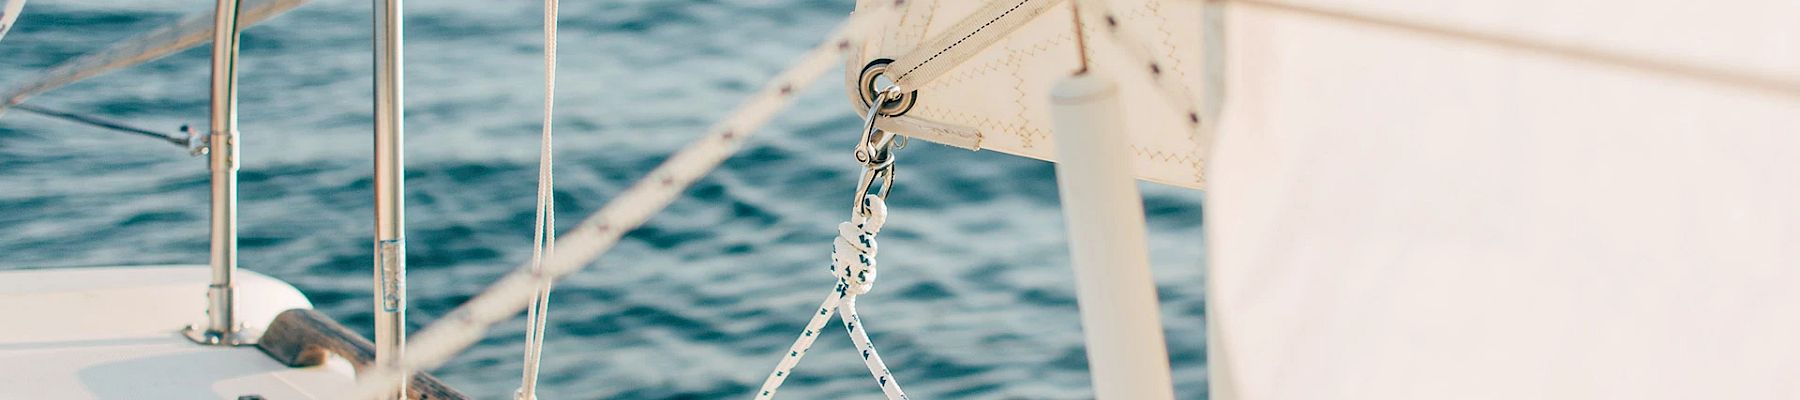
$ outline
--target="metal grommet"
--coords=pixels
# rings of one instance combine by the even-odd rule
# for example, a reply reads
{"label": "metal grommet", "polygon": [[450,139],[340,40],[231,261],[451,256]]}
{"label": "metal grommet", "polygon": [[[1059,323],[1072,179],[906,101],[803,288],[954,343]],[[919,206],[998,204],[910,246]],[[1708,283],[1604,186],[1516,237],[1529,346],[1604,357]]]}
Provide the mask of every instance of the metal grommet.
{"label": "metal grommet", "polygon": [[[893,84],[891,80],[884,82],[883,78],[893,60],[889,59],[878,59],[871,62],[864,67],[859,77],[860,99],[865,107],[872,105],[878,93],[886,89]],[[900,93],[898,98],[884,102],[879,111],[883,116],[890,117],[900,116],[910,110],[917,101],[918,94],[916,90]]]}

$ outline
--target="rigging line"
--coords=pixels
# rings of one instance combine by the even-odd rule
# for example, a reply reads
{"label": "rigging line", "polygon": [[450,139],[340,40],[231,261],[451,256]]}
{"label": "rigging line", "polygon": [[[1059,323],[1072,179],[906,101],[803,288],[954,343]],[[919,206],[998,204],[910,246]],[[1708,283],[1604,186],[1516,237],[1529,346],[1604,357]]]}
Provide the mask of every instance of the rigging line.
{"label": "rigging line", "polygon": [[[533,253],[531,263],[534,272],[542,272],[542,261],[547,254],[553,253],[555,236],[553,162],[553,113],[556,70],[558,0],[544,0],[544,85],[543,116],[540,149],[540,164],[538,181]],[[554,283],[546,280],[539,288],[527,314],[526,346],[522,382],[515,397],[519,400],[535,400],[543,349],[550,291]]]}
{"label": "rigging line", "polygon": [[1800,79],[1789,77],[1695,64],[1641,55],[1610,51],[1600,48],[1540,40],[1521,36],[1479,31],[1379,15],[1272,0],[1203,0],[1242,4],[1311,17],[1434,37],[1464,41],[1494,47],[1665,75],[1713,84],[1769,93],[1792,98],[1800,98]]}
{"label": "rigging line", "polygon": [[493,325],[512,317],[527,307],[538,287],[581,270],[619,242],[624,233],[636,228],[676,199],[692,183],[742,147],[744,140],[793,100],[799,89],[816,81],[819,76],[833,69],[877,21],[891,11],[891,5],[853,14],[820,44],[800,57],[762,89],[712,127],[702,137],[670,156],[644,179],[639,180],[555,241],[564,250],[550,254],[537,271],[528,263],[515,268],[485,290],[413,336],[399,363],[377,366],[362,372],[347,398],[372,399],[395,390],[404,371],[426,371],[441,365],[459,352],[481,339]]}
{"label": "rigging line", "polygon": [[1072,23],[1072,34],[1076,43],[1077,57],[1079,63],[1079,67],[1074,75],[1086,74],[1089,70],[1089,60],[1085,34],[1078,2],[1069,2],[1070,6]]}
{"label": "rigging line", "polygon": [[54,110],[33,105],[19,104],[11,107],[11,108],[40,115],[107,129],[120,132],[136,134],[161,140],[187,149],[190,144],[188,138],[169,135],[152,130],[130,126],[125,123],[95,116],[79,114],[71,112]]}
{"label": "rigging line", "polygon": [[[160,58],[211,41],[213,36],[213,12],[207,11],[189,15],[174,23],[94,52],[83,55],[48,68],[38,75],[0,94],[0,110],[21,104],[28,98],[75,82]],[[244,0],[239,9],[239,26],[245,28],[286,12],[309,0]]]}

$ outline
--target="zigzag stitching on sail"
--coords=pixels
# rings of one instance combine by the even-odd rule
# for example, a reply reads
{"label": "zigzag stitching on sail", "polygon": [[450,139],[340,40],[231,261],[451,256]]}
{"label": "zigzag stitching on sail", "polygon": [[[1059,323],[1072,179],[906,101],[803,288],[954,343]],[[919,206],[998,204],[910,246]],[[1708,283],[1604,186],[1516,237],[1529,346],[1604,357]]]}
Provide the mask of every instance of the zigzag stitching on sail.
{"label": "zigzag stitching on sail", "polygon": [[1173,40],[1174,34],[1167,28],[1169,24],[1167,17],[1163,14],[1160,2],[1150,2],[1142,9],[1137,12],[1140,19],[1151,19],[1155,21],[1144,21],[1154,27],[1161,35],[1161,42],[1167,55],[1167,59],[1173,64],[1173,68],[1180,79],[1186,80],[1188,75],[1184,66],[1184,59],[1176,53],[1178,47]]}
{"label": "zigzag stitching on sail", "polygon": [[1186,166],[1197,184],[1205,184],[1204,168],[1205,160],[1199,157],[1195,157],[1178,153],[1151,149],[1133,144],[1129,146],[1139,159],[1145,159],[1164,164],[1170,164]]}
{"label": "zigzag stitching on sail", "polygon": [[925,17],[916,30],[913,32],[915,37],[911,38],[911,43],[921,43],[930,39],[930,27],[937,17],[936,10],[939,5],[937,1],[931,1],[925,12]]}
{"label": "zigzag stitching on sail", "polygon": [[[948,86],[949,84],[963,82],[985,73],[998,72],[998,65],[1006,64],[1006,60],[1000,59],[986,62],[974,67],[963,67],[954,75],[943,77],[933,81],[929,86]],[[1036,41],[1026,50],[1020,50],[1022,56],[1034,56],[1050,50],[1073,40],[1072,34],[1064,33],[1052,37]]]}
{"label": "zigzag stitching on sail", "polygon": [[1025,0],[1019,2],[1004,12],[991,19],[980,27],[971,31],[950,45],[940,50],[933,55],[907,71],[900,74],[896,80],[904,79],[908,75],[931,62],[943,54],[956,47],[971,37],[975,35],[1024,5],[1032,0]]}
{"label": "zigzag stitching on sail", "polygon": [[930,24],[935,18],[935,10],[938,4],[934,2],[929,2],[921,16],[914,13],[906,13],[901,15],[899,25],[890,36],[889,42],[904,43],[910,47],[926,39]]}
{"label": "zigzag stitching on sail", "polygon": [[1194,92],[1181,81],[1170,79],[1161,73],[1161,65],[1168,64],[1162,61],[1160,56],[1141,46],[1143,41],[1135,40],[1131,32],[1122,31],[1115,13],[1102,0],[1074,0],[1082,3],[1084,7],[1100,12],[1103,16],[1105,32],[1120,49],[1125,50],[1132,61],[1141,63],[1149,67],[1149,78],[1159,92],[1178,108],[1182,108],[1191,128],[1199,128],[1201,121],[1198,105],[1199,98],[1193,96]]}
{"label": "zigzag stitching on sail", "polygon": [[1181,153],[1155,150],[1133,144],[1130,147],[1139,155],[1146,159],[1189,166],[1197,166],[1201,164],[1201,158],[1181,154]]}
{"label": "zigzag stitching on sail", "polygon": [[[1023,87],[1025,83],[1019,72],[1021,55],[1019,51],[1009,46],[1006,58],[1008,64],[1013,70],[1009,76],[1014,82],[1013,90],[1015,95],[1013,97],[1015,105],[1014,119],[1022,127],[1028,127],[1030,120],[1026,114],[1028,107],[1024,104],[1026,93]],[[1037,137],[1025,130],[1019,130],[1019,135],[1023,148],[1030,149],[1036,147]]]}
{"label": "zigzag stitching on sail", "polygon": [[[1162,43],[1165,51],[1169,60],[1176,70],[1180,79],[1186,79],[1187,77],[1182,58],[1176,57],[1175,51],[1178,47],[1172,41],[1173,33],[1167,29],[1167,22],[1158,12],[1157,2],[1150,2],[1130,10],[1131,20],[1136,21],[1147,19],[1156,19],[1159,23],[1155,23],[1157,29],[1162,35]],[[1005,58],[996,58],[977,65],[958,68],[956,73],[933,80],[927,87],[945,87],[991,73],[999,72],[999,66],[1013,64],[1015,61]],[[1023,59],[1034,56],[1066,44],[1074,39],[1071,33],[1064,33],[1032,42],[1029,46],[1016,50]],[[1095,29],[1091,25],[1087,30]],[[1008,40],[1017,41],[1016,37]]]}
{"label": "zigzag stitching on sail", "polygon": [[928,33],[933,22],[937,21],[936,17],[937,15],[936,11],[939,6],[939,1],[930,1],[927,8],[925,9],[926,17],[922,23],[921,29],[917,30],[918,39],[913,43],[919,43],[929,39]]}

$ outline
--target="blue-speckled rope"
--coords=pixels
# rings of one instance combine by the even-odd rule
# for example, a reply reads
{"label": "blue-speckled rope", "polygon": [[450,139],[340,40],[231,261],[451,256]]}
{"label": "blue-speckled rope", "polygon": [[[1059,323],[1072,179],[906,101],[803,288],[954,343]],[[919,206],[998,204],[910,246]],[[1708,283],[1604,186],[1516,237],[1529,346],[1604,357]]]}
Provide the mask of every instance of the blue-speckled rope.
{"label": "blue-speckled rope", "polygon": [[880,386],[889,400],[908,399],[885,365],[868,337],[855,307],[856,296],[869,292],[876,278],[876,260],[877,246],[874,238],[885,222],[887,210],[881,198],[875,195],[866,195],[865,200],[867,214],[853,215],[850,221],[839,224],[839,236],[834,243],[832,270],[838,281],[833,290],[822,303],[790,350],[767,378],[755,397],[759,400],[770,399],[814,342],[823,326],[830,320],[834,311],[838,312],[854,344],[863,358],[868,369]]}

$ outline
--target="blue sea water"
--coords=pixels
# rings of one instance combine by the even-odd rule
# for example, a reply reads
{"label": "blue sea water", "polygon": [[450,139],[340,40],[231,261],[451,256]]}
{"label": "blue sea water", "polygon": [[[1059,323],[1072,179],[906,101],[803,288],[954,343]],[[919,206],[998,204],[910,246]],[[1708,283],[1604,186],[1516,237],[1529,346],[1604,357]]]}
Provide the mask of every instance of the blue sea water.
{"label": "blue sea water", "polygon": [[[543,398],[734,398],[751,395],[833,283],[825,267],[835,224],[844,218],[858,168],[849,154],[859,123],[831,72],[750,141],[746,148],[589,268],[567,279],[554,293],[543,377]],[[860,304],[868,327],[894,374],[915,398],[1071,399],[1092,398],[1052,166],[1048,163],[915,141],[900,153],[901,172],[883,242],[881,283]],[[535,1],[409,1],[406,74],[410,323],[417,330],[529,257],[541,98],[541,4]],[[297,285],[321,310],[367,334],[372,319],[371,274],[370,4],[364,1],[318,0],[245,32],[242,49],[241,264]],[[851,9],[849,0],[693,1],[608,0],[563,2],[557,116],[557,205],[565,227],[607,202],[816,42]],[[206,262],[207,176],[205,161],[154,141],[12,111],[0,118],[0,262],[5,268]],[[1179,399],[1206,398],[1200,192],[1145,184],[1152,254]],[[197,0],[35,0],[0,46],[0,87],[11,86],[38,70],[211,7]],[[33,104],[100,115],[170,131],[183,123],[205,126],[209,53],[202,47],[57,90],[32,100]],[[786,399],[870,399],[881,397],[844,334],[828,330],[781,391]],[[481,343],[434,372],[477,398],[509,398],[520,377],[523,317],[498,326]]]}

